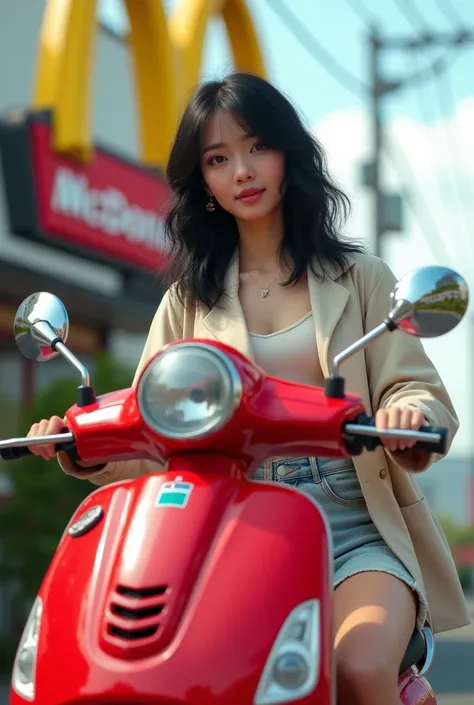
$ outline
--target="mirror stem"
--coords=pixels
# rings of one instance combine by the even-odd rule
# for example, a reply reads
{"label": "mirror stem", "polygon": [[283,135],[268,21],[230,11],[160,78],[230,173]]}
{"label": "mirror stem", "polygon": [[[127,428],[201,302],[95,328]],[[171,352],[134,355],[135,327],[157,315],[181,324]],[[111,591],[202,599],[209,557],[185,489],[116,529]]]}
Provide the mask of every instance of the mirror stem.
{"label": "mirror stem", "polygon": [[52,343],[51,347],[60,354],[80,372],[82,384],[77,389],[77,405],[80,407],[85,407],[94,404],[96,400],[94,389],[90,386],[90,375],[87,369],[70,351],[62,341],[58,339]]}
{"label": "mirror stem", "polygon": [[58,341],[54,343],[54,349],[58,352],[69,362],[78,370],[81,376],[82,385],[86,387],[90,387],[90,375],[87,369],[69,350],[62,341]]}
{"label": "mirror stem", "polygon": [[325,388],[326,396],[330,398],[344,398],[345,394],[345,378],[339,375],[340,366],[344,361],[360,350],[366,348],[368,344],[385,333],[390,332],[396,329],[396,325],[388,316],[385,321],[336,356],[333,361],[330,375],[326,381]]}
{"label": "mirror stem", "polygon": [[82,385],[86,387],[90,387],[90,376],[88,371],[84,365],[72,354],[66,346],[61,338],[47,321],[37,320],[32,326],[31,331],[34,338],[40,345],[48,346],[56,352],[61,354],[64,358],[78,370],[81,376]]}
{"label": "mirror stem", "polygon": [[90,386],[90,375],[88,370],[66,346],[61,338],[47,321],[37,320],[31,327],[32,337],[41,345],[47,346],[57,353],[58,353],[77,369],[81,376],[81,384],[77,389],[77,406],[84,407],[93,404],[96,400],[94,389]]}
{"label": "mirror stem", "polygon": [[395,329],[396,327],[390,319],[386,319],[385,321],[336,356],[333,361],[331,372],[331,377],[338,377],[340,366],[345,360],[360,350],[368,346],[368,344],[379,337],[383,334]]}

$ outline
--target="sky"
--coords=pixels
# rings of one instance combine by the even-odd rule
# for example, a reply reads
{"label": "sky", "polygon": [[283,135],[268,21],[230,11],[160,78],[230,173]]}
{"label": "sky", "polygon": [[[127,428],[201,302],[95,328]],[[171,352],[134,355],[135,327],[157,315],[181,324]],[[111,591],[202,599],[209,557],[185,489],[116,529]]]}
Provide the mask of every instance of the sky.
{"label": "sky", "polygon": [[[399,278],[411,268],[435,263],[453,267],[467,279],[474,300],[474,5],[472,0],[335,0],[323,3],[317,0],[247,0],[263,51],[268,78],[293,101],[307,125],[322,143],[327,153],[331,172],[352,199],[353,211],[347,226],[347,233],[363,239],[372,247],[371,196],[360,180],[361,166],[370,156],[370,136],[369,103],[365,87],[369,81],[368,21],[376,20],[381,34],[386,37],[412,38],[427,28],[448,34],[461,27],[473,30],[473,42],[455,49],[442,47],[421,51],[385,51],[382,56],[382,70],[386,78],[399,80],[427,67],[439,56],[447,57],[448,69],[437,76],[427,70],[425,80],[405,86],[382,100],[385,140],[390,149],[390,158],[383,161],[383,183],[388,192],[408,193],[409,199],[404,208],[403,232],[388,234],[384,239],[382,255]],[[453,452],[474,455],[472,427],[474,380],[471,365],[474,355],[474,307],[471,302],[468,315],[455,331],[442,338],[425,342],[425,347],[445,382],[461,421],[461,427],[453,446]],[[210,25],[206,38],[201,76],[205,79],[222,76],[232,68],[232,59],[223,21],[217,17]],[[102,0],[100,10],[102,19],[119,31],[123,30],[125,20],[120,0]],[[331,64],[336,61],[339,68],[328,70],[327,53]],[[316,57],[303,44],[308,38]],[[165,0],[164,5],[168,10],[176,0]],[[292,29],[295,23],[301,36],[295,37]]]}

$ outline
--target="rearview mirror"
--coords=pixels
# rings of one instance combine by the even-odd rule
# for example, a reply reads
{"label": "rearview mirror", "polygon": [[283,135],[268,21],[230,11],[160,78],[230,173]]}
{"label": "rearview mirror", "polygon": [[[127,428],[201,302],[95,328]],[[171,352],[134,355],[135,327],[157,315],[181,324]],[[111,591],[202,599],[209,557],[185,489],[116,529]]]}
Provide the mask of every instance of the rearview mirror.
{"label": "rearview mirror", "polygon": [[449,268],[441,266],[426,266],[408,273],[402,277],[395,287],[391,295],[392,309],[388,317],[393,323],[397,329],[414,336],[422,338],[434,338],[448,333],[458,325],[466,313],[469,301],[469,293],[467,284],[461,275]]}
{"label": "rearview mirror", "polygon": [[375,328],[334,357],[330,375],[326,381],[326,395],[333,398],[344,398],[344,378],[339,375],[340,364],[348,358],[366,347],[380,336],[398,329],[410,335],[422,338],[432,338],[444,335],[452,330],[461,322],[467,311],[469,300],[469,293],[467,284],[463,277],[453,270],[442,266],[426,266],[408,273],[398,281],[390,296],[392,307],[386,319]]}
{"label": "rearview mirror", "polygon": [[27,297],[18,308],[14,321],[14,335],[17,346],[20,351],[26,358],[40,362],[44,362],[55,358],[60,352],[51,348],[51,344],[60,337],[65,344],[69,331],[69,321],[67,312],[61,301],[51,293],[45,292],[38,292]]}

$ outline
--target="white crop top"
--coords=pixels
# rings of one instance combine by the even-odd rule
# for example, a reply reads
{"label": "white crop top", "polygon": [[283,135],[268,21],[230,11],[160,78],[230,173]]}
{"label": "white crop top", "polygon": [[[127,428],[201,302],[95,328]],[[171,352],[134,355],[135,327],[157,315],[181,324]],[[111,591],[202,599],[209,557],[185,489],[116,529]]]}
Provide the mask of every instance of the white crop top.
{"label": "white crop top", "polygon": [[251,333],[249,335],[255,361],[267,374],[294,382],[316,386],[324,386],[324,380],[319,361],[317,350],[314,321],[311,311],[303,317],[288,327],[269,335],[263,335]]}

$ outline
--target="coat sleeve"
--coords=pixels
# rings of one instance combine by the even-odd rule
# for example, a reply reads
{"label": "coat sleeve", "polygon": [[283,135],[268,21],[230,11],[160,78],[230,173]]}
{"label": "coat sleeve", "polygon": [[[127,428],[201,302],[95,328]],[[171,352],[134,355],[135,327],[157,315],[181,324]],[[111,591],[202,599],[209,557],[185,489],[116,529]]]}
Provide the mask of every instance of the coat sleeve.
{"label": "coat sleeve", "polygon": [[[423,413],[429,425],[448,427],[448,451],[459,427],[458,419],[447,391],[435,367],[426,353],[421,341],[417,338],[398,331],[380,337],[367,347],[366,353],[367,369],[373,410],[395,406],[419,410]],[[367,276],[366,287],[367,294],[365,325],[366,332],[370,331],[382,322],[389,312],[390,306],[390,294],[397,281],[389,267],[382,261],[371,258],[373,263]],[[417,472],[425,470],[435,461],[443,457],[437,454],[412,450],[392,452],[386,451],[393,461],[406,470]]]}
{"label": "coat sleeve", "polygon": [[[136,386],[141,372],[151,357],[166,344],[182,338],[182,315],[183,309],[180,303],[174,303],[174,298],[173,292],[169,290],[165,294],[155,315],[140,359],[134,377],[132,386]],[[162,465],[155,461],[143,460],[136,460],[122,461],[109,463],[99,469],[86,469],[70,460],[65,453],[58,453],[57,457],[60,466],[65,473],[81,479],[88,479],[94,484],[100,486],[122,480],[131,479],[164,469]]]}

